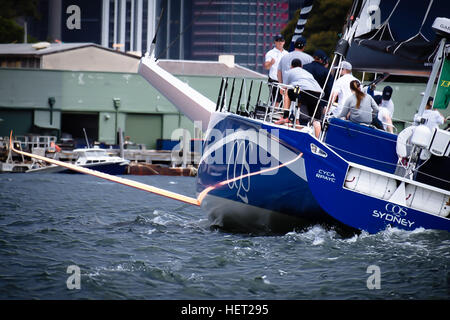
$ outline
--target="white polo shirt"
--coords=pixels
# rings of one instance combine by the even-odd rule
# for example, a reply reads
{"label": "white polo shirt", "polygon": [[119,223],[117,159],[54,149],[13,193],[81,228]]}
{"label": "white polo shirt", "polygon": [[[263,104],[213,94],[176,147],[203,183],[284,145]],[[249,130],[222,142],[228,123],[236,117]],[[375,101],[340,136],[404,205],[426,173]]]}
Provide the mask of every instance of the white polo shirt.
{"label": "white polo shirt", "polygon": [[265,58],[265,62],[268,62],[275,58],[275,63],[270,67],[269,72],[269,77],[273,80],[278,81],[277,78],[278,65],[281,59],[284,55],[288,54],[288,51],[284,50],[284,49],[281,51],[274,47],[266,53]]}
{"label": "white polo shirt", "polygon": [[[444,123],[444,119],[445,120],[437,110],[429,109],[427,109],[423,111],[422,117],[426,119],[426,121],[425,125],[432,130],[435,128],[437,128]],[[416,113],[413,120],[417,122],[420,117]]]}
{"label": "white polo shirt", "polygon": [[382,122],[384,130],[387,131],[387,121],[390,117],[391,118],[390,112],[386,107],[380,106],[379,106],[378,117],[378,119]]}
{"label": "white polo shirt", "polygon": [[333,86],[332,93],[337,93],[338,95],[338,105],[337,109],[332,113],[336,114],[340,114],[343,108],[345,102],[351,95],[352,97],[352,92],[350,88],[350,82],[354,80],[359,80],[356,78],[351,74],[345,74],[339,78],[335,81]]}
{"label": "white polo shirt", "polygon": [[389,111],[391,118],[393,117],[394,109],[394,104],[392,100],[393,99],[388,99],[390,100],[382,100],[381,106],[387,108],[388,112]]}

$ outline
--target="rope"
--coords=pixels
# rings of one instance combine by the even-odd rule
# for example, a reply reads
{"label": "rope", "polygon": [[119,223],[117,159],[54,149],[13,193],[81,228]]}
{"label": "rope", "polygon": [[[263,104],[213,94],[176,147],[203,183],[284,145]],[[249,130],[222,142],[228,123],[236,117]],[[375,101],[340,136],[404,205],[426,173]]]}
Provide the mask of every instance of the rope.
{"label": "rope", "polygon": [[385,137],[381,137],[370,133],[358,131],[358,130],[344,126],[338,125],[339,124],[329,123],[331,122],[327,123],[332,126],[334,126],[345,129],[357,132],[358,133],[364,134],[370,136],[381,139],[386,140],[392,142],[396,142],[396,140],[390,139]]}
{"label": "rope", "polygon": [[424,172],[419,172],[417,167],[417,169],[413,169],[414,172],[427,176],[434,179],[439,180],[445,183],[450,184],[450,181],[448,180],[443,179],[426,173]]}
{"label": "rope", "polygon": [[342,152],[344,152],[361,158],[375,162],[376,162],[392,166],[398,168],[396,167],[400,167],[396,164],[392,164],[394,163],[384,161],[361,155],[361,154],[354,153],[350,151],[343,149],[342,149],[331,144],[326,144],[329,146]]}
{"label": "rope", "polygon": [[[371,161],[376,162],[387,165],[392,166],[396,168],[399,168],[408,169],[401,164],[399,166],[398,163],[394,165],[393,163],[387,162],[382,160],[376,159],[359,154],[351,152],[352,151],[345,150],[330,144],[326,144],[329,146],[337,150],[365,159]],[[414,169],[412,169],[413,172],[422,174],[431,178],[441,181],[445,183],[449,183],[450,185],[450,181],[423,172],[419,172],[420,167],[422,167],[426,162],[425,160],[425,162],[421,164],[421,165]]]}

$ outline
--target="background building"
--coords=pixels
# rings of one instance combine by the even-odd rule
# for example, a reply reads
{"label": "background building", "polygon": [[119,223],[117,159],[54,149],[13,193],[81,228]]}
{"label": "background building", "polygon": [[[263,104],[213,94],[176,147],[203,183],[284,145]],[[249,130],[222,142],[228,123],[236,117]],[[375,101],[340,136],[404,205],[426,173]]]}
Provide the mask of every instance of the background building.
{"label": "background building", "polygon": [[[142,54],[149,50],[158,24],[160,24],[156,48],[156,56],[165,59],[177,59],[217,61],[219,55],[226,54],[234,55],[237,64],[259,72],[265,72],[262,65],[265,53],[272,48],[274,35],[282,30],[297,9],[301,8],[303,0],[278,1],[272,0],[265,1],[237,0],[221,1],[201,0],[98,0],[42,0],[37,4],[41,19],[27,19],[28,34],[39,40],[60,41],[67,43],[76,42],[89,42],[126,52],[130,51]],[[164,8],[160,21],[160,15]]]}
{"label": "background building", "polygon": [[273,37],[285,27],[289,19],[289,1],[210,1],[194,0],[192,11],[192,44],[190,52],[190,58],[196,60],[213,60],[222,53],[228,53],[234,55],[237,63],[260,72],[264,72],[263,66],[265,53],[273,47]]}
{"label": "background building", "polygon": [[[137,72],[140,58],[134,55],[121,52],[90,43],[52,43],[46,48],[37,50],[30,44],[0,44],[0,137],[8,136],[12,129],[15,135],[29,134],[62,136],[68,134],[84,145],[84,127],[90,140],[111,145],[118,144],[117,133],[119,129],[135,143],[145,145],[147,149],[156,149],[158,139],[171,139],[172,132],[178,128],[188,129],[194,138],[194,124],[182,114],[144,79]],[[264,76],[248,69],[228,63],[214,62],[195,62],[172,60],[158,60],[161,66],[215,102],[216,100],[222,76],[264,80]]]}

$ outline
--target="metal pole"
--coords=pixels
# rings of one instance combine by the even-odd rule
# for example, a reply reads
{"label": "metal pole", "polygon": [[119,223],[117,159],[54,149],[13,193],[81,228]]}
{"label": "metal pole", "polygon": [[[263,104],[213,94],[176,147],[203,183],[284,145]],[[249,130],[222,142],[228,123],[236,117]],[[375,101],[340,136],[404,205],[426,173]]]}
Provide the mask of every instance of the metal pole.
{"label": "metal pole", "polygon": [[260,85],[258,95],[256,102],[258,105],[259,103],[261,93],[262,85],[263,82],[261,80]]}
{"label": "metal pole", "polygon": [[126,52],[125,51],[125,41],[126,41],[125,37],[126,23],[126,0],[121,0],[120,3],[120,7],[119,14],[120,12],[119,21],[119,43],[123,45],[120,47],[120,51]]}
{"label": "metal pole", "polygon": [[235,78],[233,78],[232,88],[231,91],[230,98],[227,111],[230,112],[232,101],[233,96],[234,92],[235,82]]}
{"label": "metal pole", "polygon": [[221,113],[224,106],[226,98],[226,96],[228,85],[228,78],[226,78],[225,82],[225,86],[223,91],[222,100],[220,106],[220,111]]}
{"label": "metal pole", "polygon": [[136,51],[142,53],[142,31],[143,11],[143,0],[137,0],[136,8],[137,18],[136,16],[137,21],[136,26]]}
{"label": "metal pole", "polygon": [[130,46],[129,50],[131,51],[135,51],[135,46],[134,48],[135,40],[135,25],[134,27],[135,21],[135,1],[133,0],[131,0],[131,4],[130,21],[130,37],[129,35],[130,42]]}
{"label": "metal pole", "polygon": [[167,16],[166,35],[166,49],[167,47],[166,54],[166,59],[169,59],[170,57],[169,53],[170,49],[170,41],[171,33],[170,35],[171,29],[170,30],[171,18],[171,1],[169,0],[167,2]]}
{"label": "metal pole", "polygon": [[87,148],[90,148],[89,142],[85,128],[83,128],[83,130],[86,142]]}
{"label": "metal pole", "polygon": [[189,150],[190,149],[189,142],[187,138],[187,131],[185,128],[183,131],[183,154],[182,163],[182,167],[185,168],[187,167],[188,156]]}
{"label": "metal pole", "polygon": [[28,22],[24,21],[24,43],[27,43],[28,34],[27,29],[27,23]]}
{"label": "metal pole", "polygon": [[101,42],[102,46],[107,47],[109,46],[109,18],[110,0],[103,0],[102,7],[102,23],[101,38]]}
{"label": "metal pole", "polygon": [[242,81],[239,95],[238,100],[237,106],[236,109],[236,113],[240,112],[240,103],[243,90],[243,86],[244,86],[245,79],[242,79]]}
{"label": "metal pole", "polygon": [[113,36],[113,44],[116,44],[117,42],[117,34],[118,16],[118,1],[120,0],[114,0],[114,19]]}
{"label": "metal pole", "polygon": [[252,88],[253,84],[253,80],[251,80],[251,84],[250,85],[248,97],[246,106],[245,110],[246,108],[246,112],[248,112],[250,104],[251,96]]}
{"label": "metal pole", "polygon": [[221,101],[222,91],[224,82],[224,78],[222,78],[221,81],[221,83],[219,91],[218,98],[216,104],[216,111],[220,110],[219,109],[219,108]]}
{"label": "metal pole", "polygon": [[147,3],[147,46],[146,51],[149,52],[151,51],[151,47],[152,39],[153,38],[155,34],[155,29],[154,31],[155,26],[156,12],[156,1],[152,0],[148,0]]}
{"label": "metal pole", "polygon": [[122,128],[119,127],[118,129],[119,133],[119,140],[120,156],[122,158],[124,158],[124,148],[123,133]]}
{"label": "metal pole", "polygon": [[446,38],[442,38],[440,42],[439,48],[436,54],[435,60],[433,66],[429,79],[427,83],[426,89],[419,108],[418,114],[420,117],[423,113],[432,89],[434,85],[435,80],[438,73],[442,64],[443,57],[443,53],[445,49]]}
{"label": "metal pole", "polygon": [[184,17],[184,7],[185,1],[180,1],[180,17],[179,22],[180,20],[179,37],[180,35],[179,42],[179,59],[182,60],[184,59],[184,35],[183,31]]}

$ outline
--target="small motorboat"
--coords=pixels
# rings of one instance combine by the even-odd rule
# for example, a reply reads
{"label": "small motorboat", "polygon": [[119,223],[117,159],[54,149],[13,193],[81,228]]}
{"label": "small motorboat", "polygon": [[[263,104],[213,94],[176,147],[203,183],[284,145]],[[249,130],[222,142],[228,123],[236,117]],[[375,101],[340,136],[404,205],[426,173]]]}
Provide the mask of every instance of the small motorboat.
{"label": "small motorboat", "polygon": [[[74,164],[83,167],[106,173],[114,175],[126,174],[126,169],[129,163],[129,160],[116,156],[109,155],[106,149],[102,149],[96,146],[92,148],[84,148],[74,149],[73,152],[75,160]],[[51,165],[41,166],[40,165],[25,172],[30,173],[76,173],[76,172],[57,165]]]}

